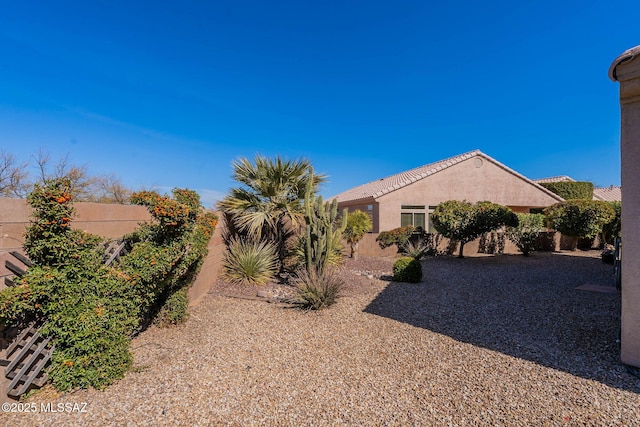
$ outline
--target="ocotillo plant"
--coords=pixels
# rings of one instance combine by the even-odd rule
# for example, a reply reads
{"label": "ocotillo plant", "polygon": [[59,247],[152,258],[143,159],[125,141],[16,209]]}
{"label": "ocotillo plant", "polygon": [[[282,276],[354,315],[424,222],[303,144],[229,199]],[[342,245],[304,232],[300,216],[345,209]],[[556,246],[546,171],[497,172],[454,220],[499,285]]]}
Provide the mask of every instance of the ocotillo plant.
{"label": "ocotillo plant", "polygon": [[306,224],[304,248],[305,260],[305,268],[310,274],[315,273],[320,274],[324,273],[332,252],[339,248],[341,235],[344,231],[346,227],[347,210],[345,209],[343,213],[344,218],[340,227],[336,225],[338,217],[337,200],[330,202],[323,203],[322,196],[315,196],[312,191],[313,174],[313,170],[309,169],[309,175],[310,175],[305,195],[305,220]]}

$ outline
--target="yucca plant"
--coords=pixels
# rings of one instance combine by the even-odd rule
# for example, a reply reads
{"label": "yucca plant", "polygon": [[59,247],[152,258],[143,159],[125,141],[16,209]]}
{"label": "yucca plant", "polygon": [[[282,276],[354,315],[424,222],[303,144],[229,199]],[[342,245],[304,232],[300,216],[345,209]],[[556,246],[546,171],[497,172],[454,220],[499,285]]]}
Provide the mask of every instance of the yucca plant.
{"label": "yucca plant", "polygon": [[323,272],[316,272],[316,270],[307,271],[303,268],[298,271],[293,283],[297,291],[297,297],[291,302],[301,308],[308,310],[317,310],[328,307],[336,302],[340,294],[341,289],[344,283],[341,277],[336,273],[335,269],[327,269]]}
{"label": "yucca plant", "polygon": [[425,255],[429,248],[428,244],[425,244],[424,240],[420,239],[421,240],[412,241],[410,240],[405,243],[402,248],[404,254],[408,257],[415,258],[413,259],[420,260]]}
{"label": "yucca plant", "polygon": [[247,241],[233,238],[230,242],[225,256],[224,267],[226,278],[233,283],[244,285],[263,285],[273,278],[277,270],[277,265],[276,245],[272,243],[264,241]]}

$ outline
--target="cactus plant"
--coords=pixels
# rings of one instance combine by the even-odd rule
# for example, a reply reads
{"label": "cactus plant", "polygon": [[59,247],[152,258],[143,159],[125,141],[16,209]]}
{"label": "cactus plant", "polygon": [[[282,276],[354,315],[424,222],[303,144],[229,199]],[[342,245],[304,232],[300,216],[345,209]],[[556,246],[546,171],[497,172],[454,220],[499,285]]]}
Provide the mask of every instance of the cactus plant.
{"label": "cactus plant", "polygon": [[330,202],[323,202],[322,196],[315,196],[313,192],[313,187],[311,184],[313,181],[313,171],[311,167],[309,171],[310,176],[307,186],[305,196],[305,224],[306,222],[304,241],[305,269],[310,273],[323,274],[330,259],[333,252],[340,248],[340,242],[341,236],[347,225],[347,210],[345,209],[343,213],[343,219],[340,226],[336,226],[339,215],[338,216],[337,199]]}

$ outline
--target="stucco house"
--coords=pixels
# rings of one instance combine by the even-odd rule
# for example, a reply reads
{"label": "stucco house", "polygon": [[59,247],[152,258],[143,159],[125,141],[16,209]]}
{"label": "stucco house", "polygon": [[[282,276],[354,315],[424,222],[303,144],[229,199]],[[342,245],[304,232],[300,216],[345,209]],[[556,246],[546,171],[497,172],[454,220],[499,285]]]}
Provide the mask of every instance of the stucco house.
{"label": "stucco house", "polygon": [[422,166],[355,187],[335,196],[340,209],[359,210],[370,213],[373,220],[373,234],[407,225],[419,226],[428,231],[433,231],[429,215],[439,203],[449,200],[489,201],[510,207],[515,212],[528,212],[534,208],[545,208],[564,199],[478,150],[473,151]]}

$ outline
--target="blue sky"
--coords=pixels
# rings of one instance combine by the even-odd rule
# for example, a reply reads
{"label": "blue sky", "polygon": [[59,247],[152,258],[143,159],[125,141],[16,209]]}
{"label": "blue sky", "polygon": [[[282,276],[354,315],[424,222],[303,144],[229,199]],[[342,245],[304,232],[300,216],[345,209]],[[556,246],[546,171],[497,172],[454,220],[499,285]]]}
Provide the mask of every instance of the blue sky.
{"label": "blue sky", "polygon": [[68,154],[72,164],[86,164],[91,174],[117,174],[129,188],[187,187],[200,191],[207,208],[233,186],[231,161],[257,154],[310,159],[317,170],[330,176],[321,193],[329,197],[356,185],[477,148],[531,179],[564,174],[602,186],[620,184],[618,84],[607,79],[608,66],[621,52],[640,43],[640,32],[629,18],[640,15],[639,1],[436,2],[418,1],[179,1],[0,1],[0,147],[26,161],[42,148],[59,157]]}

